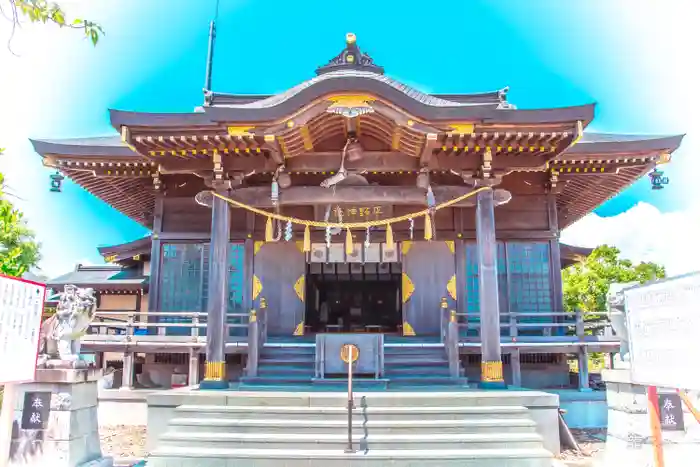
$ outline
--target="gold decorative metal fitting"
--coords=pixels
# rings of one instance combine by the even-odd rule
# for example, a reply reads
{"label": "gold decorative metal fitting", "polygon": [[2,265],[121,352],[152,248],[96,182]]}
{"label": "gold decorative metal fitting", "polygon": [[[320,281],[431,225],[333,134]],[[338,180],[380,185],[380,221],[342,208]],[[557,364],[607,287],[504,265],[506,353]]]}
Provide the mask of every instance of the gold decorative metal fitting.
{"label": "gold decorative metal fitting", "polygon": [[251,309],[249,317],[249,322],[252,323],[257,321],[257,315],[256,310],[252,309]]}
{"label": "gold decorative metal fitting", "polygon": [[209,362],[207,361],[205,365],[205,380],[216,381],[225,381],[225,362]]}
{"label": "gold decorative metal fitting", "polygon": [[355,34],[350,32],[346,34],[346,42],[348,45],[352,44],[356,42],[356,36]]}
{"label": "gold decorative metal fitting", "polygon": [[258,306],[262,309],[266,309],[267,307],[267,303],[265,298],[263,296],[260,300],[260,305]]}
{"label": "gold decorative metal fitting", "polygon": [[450,313],[450,322],[455,323],[457,322],[457,315],[455,310],[451,310]]}
{"label": "gold decorative metal fitting", "polygon": [[443,309],[447,309],[448,308],[448,304],[446,296],[441,298],[441,303],[440,307]]}
{"label": "gold decorative metal fitting", "polygon": [[481,380],[484,382],[503,382],[503,378],[502,361],[482,361],[481,366]]}

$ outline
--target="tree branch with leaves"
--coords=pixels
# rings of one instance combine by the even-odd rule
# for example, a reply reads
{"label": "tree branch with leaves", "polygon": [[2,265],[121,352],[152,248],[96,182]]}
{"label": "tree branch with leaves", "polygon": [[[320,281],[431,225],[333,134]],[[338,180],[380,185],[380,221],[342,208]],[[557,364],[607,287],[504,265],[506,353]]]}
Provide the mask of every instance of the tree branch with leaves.
{"label": "tree branch with leaves", "polygon": [[[579,310],[583,312],[585,317],[586,312],[606,311],[606,297],[612,283],[645,282],[666,277],[666,272],[663,266],[650,262],[643,262],[636,264],[629,260],[621,258],[619,249],[613,246],[603,245],[598,247],[583,261],[566,268],[562,273],[565,310],[570,311]],[[596,318],[590,317],[591,322]]]}
{"label": "tree branch with leaves", "polygon": [[17,28],[20,28],[24,19],[28,20],[32,23],[42,23],[47,24],[52,23],[61,27],[79,30],[83,31],[86,38],[88,38],[95,46],[104,32],[100,25],[92,21],[78,18],[69,18],[64,9],[57,3],[44,0],[0,0],[0,12],[5,19],[11,23],[12,27],[10,35],[8,39],[8,47],[11,51],[11,43],[15,35]]}

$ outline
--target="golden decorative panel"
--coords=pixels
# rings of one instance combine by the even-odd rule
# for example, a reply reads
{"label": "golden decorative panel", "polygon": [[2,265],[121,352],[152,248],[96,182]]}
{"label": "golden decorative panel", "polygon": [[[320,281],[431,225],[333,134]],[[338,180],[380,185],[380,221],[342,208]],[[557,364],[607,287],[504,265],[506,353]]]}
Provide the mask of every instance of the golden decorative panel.
{"label": "golden decorative panel", "polygon": [[227,132],[229,136],[239,137],[246,136],[253,136],[249,131],[254,127],[234,126],[230,126],[228,127],[227,128]]}
{"label": "golden decorative panel", "polygon": [[304,248],[304,242],[302,241],[295,241],[295,243],[300,252],[304,253],[305,255]]}
{"label": "golden decorative panel", "polygon": [[369,104],[376,99],[367,95],[341,95],[337,96],[332,96],[327,99],[333,103],[325,110],[329,113],[333,113],[341,115],[347,118],[353,118],[364,114],[373,113],[375,109]]}
{"label": "golden decorative panel", "polygon": [[457,133],[461,135],[474,133],[474,123],[451,123],[448,125],[452,130],[452,132]]}
{"label": "golden decorative panel", "polygon": [[224,361],[218,362],[211,362],[207,361],[205,364],[205,380],[214,381],[225,381],[225,376],[226,365]]}
{"label": "golden decorative panel", "polygon": [[294,290],[301,302],[305,302],[305,274],[302,274],[298,279],[295,284],[294,286]]}
{"label": "golden decorative panel", "polygon": [[445,241],[445,242],[448,248],[453,255],[455,254],[455,242],[451,240]]}
{"label": "golden decorative panel", "polygon": [[406,273],[402,273],[402,303],[406,303],[410,298],[415,291],[415,287],[410,278]]}
{"label": "golden decorative panel", "polygon": [[456,275],[453,275],[449,280],[446,287],[448,293],[452,299],[456,301],[457,300],[456,279]]}
{"label": "golden decorative panel", "polygon": [[484,382],[503,382],[503,378],[502,361],[482,361],[481,366],[481,380]]}
{"label": "golden decorative panel", "polygon": [[405,256],[407,255],[412,245],[412,242],[410,241],[402,241],[401,243],[402,255]]}
{"label": "golden decorative panel", "polygon": [[253,275],[253,285],[252,296],[253,300],[256,300],[262,291],[263,287],[261,282],[259,278],[255,275]]}
{"label": "golden decorative panel", "polygon": [[260,250],[264,244],[266,242],[262,241],[255,241],[254,244],[254,255],[256,255]]}
{"label": "golden decorative panel", "polygon": [[295,336],[303,336],[304,334],[304,323],[302,320],[296,327],[293,334]]}
{"label": "golden decorative panel", "polygon": [[413,328],[408,322],[404,321],[403,324],[403,336],[416,336],[415,332]]}
{"label": "golden decorative panel", "polygon": [[309,151],[313,150],[313,142],[308,128],[305,124],[304,126],[300,127],[299,131],[302,137],[304,148],[305,150]]}

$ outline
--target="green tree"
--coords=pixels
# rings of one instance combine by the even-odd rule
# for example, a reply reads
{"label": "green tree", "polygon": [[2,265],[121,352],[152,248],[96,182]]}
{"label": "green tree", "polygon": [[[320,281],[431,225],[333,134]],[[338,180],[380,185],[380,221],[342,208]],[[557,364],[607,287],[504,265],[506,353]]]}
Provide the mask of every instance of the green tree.
{"label": "green tree", "polygon": [[105,34],[100,25],[92,21],[76,18],[72,19],[68,17],[64,9],[57,3],[44,0],[0,0],[0,12],[11,23],[12,27],[8,43],[9,46],[16,30],[20,25],[23,18],[35,23],[52,23],[59,26],[83,31],[85,36],[95,45],[98,43],[100,36]]}
{"label": "green tree", "polygon": [[40,259],[40,245],[36,242],[34,232],[28,228],[21,212],[14,207],[1,190],[4,179],[0,173],[0,273],[8,276],[19,277],[37,265]]}
{"label": "green tree", "polygon": [[[598,247],[582,262],[573,265],[565,269],[562,274],[563,279],[564,304],[567,311],[580,310],[584,312],[606,311],[606,296],[612,283],[638,282],[642,283],[667,277],[664,266],[649,262],[633,263],[629,260],[620,258],[620,249],[612,246],[603,245]],[[593,316],[591,320],[596,320]]]}

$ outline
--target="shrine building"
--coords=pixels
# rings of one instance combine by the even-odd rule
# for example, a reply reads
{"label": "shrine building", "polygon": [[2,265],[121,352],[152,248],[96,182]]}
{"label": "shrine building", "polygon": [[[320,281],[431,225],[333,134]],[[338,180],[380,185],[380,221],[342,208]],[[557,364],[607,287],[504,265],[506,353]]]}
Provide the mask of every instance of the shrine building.
{"label": "shrine building", "polygon": [[[181,363],[190,383],[207,388],[311,385],[335,378],[337,371],[321,364],[339,343],[352,342],[373,359],[364,371],[385,388],[478,383],[481,387],[566,387],[569,383],[568,355],[586,363],[589,352],[615,352],[620,345],[603,318],[591,324],[579,313],[564,311],[561,269],[589,251],[559,244],[560,232],[671,158],[683,137],[603,134],[586,131],[596,111],[593,104],[547,109],[520,109],[508,100],[508,88],[475,94],[427,94],[391,78],[348,34],[344,49],[306,81],[276,95],[244,95],[213,92],[208,78],[202,105],[188,113],[149,113],[110,109],[114,136],[31,141],[45,164],[153,232],[149,237],[100,250],[109,266],[81,267],[48,283],[56,290],[67,284],[95,287],[100,297],[99,321],[82,341],[85,349],[123,361],[124,386],[132,387],[136,355],[142,364]],[[589,385],[585,369],[577,386]]]}

